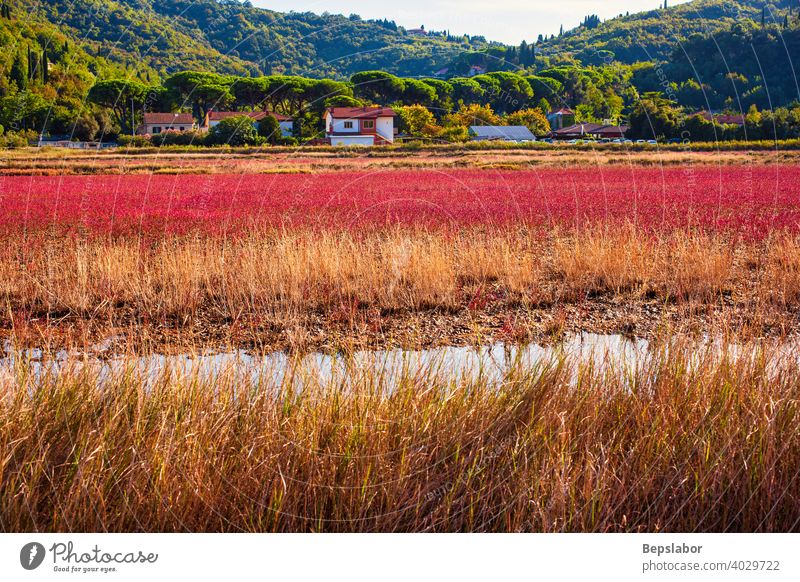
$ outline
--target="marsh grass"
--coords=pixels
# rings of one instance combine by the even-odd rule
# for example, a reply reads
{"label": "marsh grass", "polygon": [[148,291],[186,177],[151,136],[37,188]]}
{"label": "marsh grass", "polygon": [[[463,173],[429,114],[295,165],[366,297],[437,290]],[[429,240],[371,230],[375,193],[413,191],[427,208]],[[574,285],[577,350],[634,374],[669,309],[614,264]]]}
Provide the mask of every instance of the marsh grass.
{"label": "marsh grass", "polygon": [[[785,355],[753,345],[730,349],[674,340],[653,350],[652,357],[632,367],[586,362],[562,355],[533,364],[513,363],[499,381],[442,375],[441,369],[409,370],[390,378],[378,368],[348,366],[346,376],[322,379],[295,366],[281,380],[237,366],[220,369],[210,377],[168,366],[144,371],[132,361],[103,376],[91,362],[71,362],[45,373],[23,359],[0,370],[0,523],[2,531],[521,531],[797,531],[800,527],[800,380],[796,354]],[[301,390],[294,380],[304,374]]]}
{"label": "marsh grass", "polygon": [[795,309],[800,301],[800,254],[796,237],[777,235],[763,241],[736,240],[721,234],[680,231],[659,235],[624,225],[591,227],[577,231],[540,233],[521,228],[490,229],[477,228],[449,231],[389,227],[372,232],[268,230],[233,239],[210,236],[165,237],[147,243],[139,239],[69,238],[11,241],[0,253],[0,298],[3,303],[2,318],[7,328],[34,319],[68,317],[115,323],[171,320],[181,324],[193,321],[200,312],[226,322],[248,314],[292,316],[373,310],[381,313],[462,310],[483,311],[503,306],[550,306],[599,296],[629,298],[653,297],[662,301],[713,305],[725,300],[760,309]]}

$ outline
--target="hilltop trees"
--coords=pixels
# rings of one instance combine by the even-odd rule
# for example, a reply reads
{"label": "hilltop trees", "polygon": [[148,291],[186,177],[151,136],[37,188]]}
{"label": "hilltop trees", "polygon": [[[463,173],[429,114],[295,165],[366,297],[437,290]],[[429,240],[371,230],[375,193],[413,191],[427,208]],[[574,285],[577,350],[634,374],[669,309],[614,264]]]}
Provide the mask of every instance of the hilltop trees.
{"label": "hilltop trees", "polygon": [[88,96],[89,101],[112,112],[115,120],[123,132],[131,134],[136,124],[136,118],[137,112],[141,112],[145,106],[146,101],[151,88],[137,81],[117,79],[97,82],[90,90]]}
{"label": "hilltop trees", "polygon": [[452,94],[452,98],[455,105],[459,105],[482,102],[485,92],[483,88],[478,82],[473,79],[463,78],[456,78],[449,81],[453,89]]}
{"label": "hilltop trees", "polygon": [[185,71],[168,77],[164,85],[169,92],[177,108],[190,107],[196,119],[203,119],[212,108],[220,109],[226,108],[235,102],[235,97],[231,92],[232,78],[213,73],[190,71]]}
{"label": "hilltop trees", "polygon": [[252,110],[261,107],[266,99],[268,94],[268,82],[266,77],[242,77],[235,80],[230,87],[230,91],[234,98],[233,104],[238,108]]}
{"label": "hilltop trees", "polygon": [[370,102],[392,102],[401,99],[405,88],[405,82],[401,79],[388,73],[381,71],[366,71],[353,75],[350,79],[353,89],[354,96],[363,100]]}

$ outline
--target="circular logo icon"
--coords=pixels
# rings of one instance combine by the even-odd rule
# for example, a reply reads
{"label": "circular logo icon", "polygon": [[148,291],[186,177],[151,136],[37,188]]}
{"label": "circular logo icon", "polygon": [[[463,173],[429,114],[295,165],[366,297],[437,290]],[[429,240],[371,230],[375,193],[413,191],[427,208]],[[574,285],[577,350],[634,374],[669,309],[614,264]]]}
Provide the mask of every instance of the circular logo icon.
{"label": "circular logo icon", "polygon": [[41,565],[45,557],[45,549],[43,545],[37,542],[30,542],[23,546],[20,552],[20,562],[23,568],[27,570],[33,570]]}

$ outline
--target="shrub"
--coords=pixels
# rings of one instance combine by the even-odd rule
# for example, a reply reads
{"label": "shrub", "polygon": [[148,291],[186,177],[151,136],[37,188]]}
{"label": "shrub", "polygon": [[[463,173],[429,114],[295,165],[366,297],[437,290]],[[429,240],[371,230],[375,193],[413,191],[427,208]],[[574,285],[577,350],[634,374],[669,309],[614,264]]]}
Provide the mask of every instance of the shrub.
{"label": "shrub", "polygon": [[207,133],[196,131],[186,131],[182,132],[174,131],[166,131],[152,136],[150,142],[156,146],[181,145],[204,145],[207,138]]}
{"label": "shrub", "polygon": [[263,143],[254,126],[252,118],[245,115],[238,115],[221,120],[216,126],[211,128],[206,139],[208,144],[237,146],[250,145],[256,145]]}
{"label": "shrub", "polygon": [[258,122],[258,135],[266,139],[269,144],[276,145],[282,137],[282,131],[278,120],[272,115],[267,115]]}
{"label": "shrub", "polygon": [[73,130],[72,132],[74,137],[79,140],[90,141],[94,140],[100,129],[100,127],[96,119],[91,115],[83,114],[75,120]]}
{"label": "shrub", "polygon": [[149,135],[138,135],[132,136],[123,134],[118,137],[117,141],[121,146],[140,147],[149,147],[153,145]]}

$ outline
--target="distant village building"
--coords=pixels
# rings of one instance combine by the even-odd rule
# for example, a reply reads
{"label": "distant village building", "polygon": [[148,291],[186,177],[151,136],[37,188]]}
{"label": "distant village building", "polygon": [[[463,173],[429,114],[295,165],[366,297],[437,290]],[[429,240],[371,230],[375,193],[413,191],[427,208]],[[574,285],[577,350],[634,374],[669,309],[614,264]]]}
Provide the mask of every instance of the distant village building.
{"label": "distant village building", "polygon": [[427,36],[427,32],[424,27],[424,25],[421,25],[420,28],[414,29],[410,29],[406,30],[407,34],[411,35],[422,36]]}
{"label": "distant village building", "polygon": [[698,114],[708,121],[714,121],[722,125],[734,125],[743,126],[745,123],[745,117],[741,114],[731,114],[713,113],[709,111],[700,111]]}
{"label": "distant village building", "polygon": [[137,133],[155,135],[167,131],[174,131],[181,132],[194,130],[196,126],[193,116],[187,113],[144,113],[143,122],[137,130]]}
{"label": "distant village building", "polygon": [[552,130],[555,131],[575,124],[575,113],[568,107],[564,107],[553,111],[546,116]]}
{"label": "distant village building", "polygon": [[625,139],[625,134],[629,131],[629,126],[623,125],[603,125],[591,132],[589,134],[598,139]]}
{"label": "distant village building", "polygon": [[468,77],[472,77],[478,75],[484,74],[487,70],[485,68],[479,65],[472,65],[467,74]]}
{"label": "distant village building", "polygon": [[278,122],[281,129],[282,137],[288,137],[292,135],[293,129],[293,118],[278,113],[265,111],[252,111],[248,112],[234,111],[208,111],[201,129],[207,131],[218,124],[224,119],[237,116],[246,116],[251,118],[256,129],[259,122],[268,115],[275,117]]}
{"label": "distant village building", "polygon": [[579,123],[551,132],[550,136],[555,139],[567,140],[574,139],[624,139],[626,133],[630,127],[625,126],[590,123]]}
{"label": "distant village building", "polygon": [[524,126],[470,126],[469,133],[473,141],[492,141],[525,142],[536,141],[535,137],[528,127]]}
{"label": "distant village building", "polygon": [[393,143],[396,132],[394,125],[396,114],[390,107],[334,107],[327,110],[325,116],[326,138],[333,145],[360,145],[367,146],[388,144]]}

